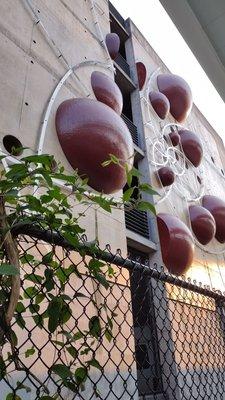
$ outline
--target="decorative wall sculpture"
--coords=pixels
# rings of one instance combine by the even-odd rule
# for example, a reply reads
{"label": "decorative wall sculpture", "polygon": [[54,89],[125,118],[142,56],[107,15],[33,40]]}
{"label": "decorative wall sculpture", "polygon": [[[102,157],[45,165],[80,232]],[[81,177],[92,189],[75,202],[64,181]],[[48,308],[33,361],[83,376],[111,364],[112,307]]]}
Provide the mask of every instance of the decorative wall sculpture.
{"label": "decorative wall sculpture", "polygon": [[149,94],[149,99],[153,108],[159,117],[159,118],[164,119],[168,116],[170,108],[170,104],[169,101],[166,96],[162,93],[155,91],[151,91]]}
{"label": "decorative wall sculpture", "polygon": [[63,102],[59,107],[56,114],[56,128],[59,140],[63,150],[69,162],[74,169],[78,169],[79,175],[89,177],[88,184],[93,188],[98,191],[106,193],[113,193],[123,188],[126,183],[126,174],[124,170],[120,165],[112,164],[103,168],[102,163],[110,158],[110,154],[115,155],[123,163],[127,162],[130,168],[132,167],[134,150],[133,143],[129,130],[123,121],[116,112],[106,105],[98,101],[85,98],[78,99],[70,99]]}
{"label": "decorative wall sculpture", "polygon": [[172,74],[161,74],[157,76],[157,83],[159,91],[163,93],[168,99],[170,103],[170,112],[173,117],[179,122],[184,122],[191,110],[193,101],[192,100],[192,95],[191,90],[189,86],[185,80],[179,76]]}
{"label": "decorative wall sculpture", "polygon": [[107,105],[120,115],[122,111],[123,105],[123,99],[122,94],[118,86],[117,85],[110,77],[103,73],[98,71],[94,71],[91,76],[91,84],[96,98],[101,102]]}
{"label": "decorative wall sculpture", "polygon": [[180,136],[180,139],[182,147],[186,157],[187,157],[192,164],[196,167],[200,165],[202,159],[203,153],[203,149],[200,141],[198,137],[195,133],[185,129],[183,130],[179,130],[178,132]]}
{"label": "decorative wall sculpture", "polygon": [[173,171],[170,167],[161,167],[157,172],[159,176],[161,182],[163,186],[168,186],[172,185],[175,179],[175,175]]}
{"label": "decorative wall sculpture", "polygon": [[179,134],[175,131],[173,131],[169,133],[169,136],[173,146],[177,146],[180,142],[180,138]]}
{"label": "decorative wall sculpture", "polygon": [[184,274],[191,265],[193,260],[194,254],[194,246],[192,234],[185,224],[181,220],[174,216],[169,214],[161,213],[157,215],[157,221],[161,248],[163,261],[171,274],[180,275]]}
{"label": "decorative wall sculpture", "polygon": [[144,86],[146,79],[147,73],[145,65],[141,62],[137,62],[136,64],[137,74],[138,76],[139,90],[142,90]]}
{"label": "decorative wall sculpture", "polygon": [[197,239],[201,244],[205,245],[209,243],[213,238],[215,236],[216,230],[216,224],[215,220],[213,216],[206,208],[196,205],[191,205],[189,208],[189,212],[192,229]]}
{"label": "decorative wall sculpture", "polygon": [[205,195],[202,200],[202,204],[206,209],[210,211],[214,218],[216,223],[216,232],[215,236],[217,240],[221,243],[225,243],[225,202],[219,198],[215,196],[209,195]]}
{"label": "decorative wall sculpture", "polygon": [[115,33],[108,33],[105,40],[107,48],[109,52],[110,56],[113,60],[117,57],[119,51],[120,45],[120,40],[119,36]]}

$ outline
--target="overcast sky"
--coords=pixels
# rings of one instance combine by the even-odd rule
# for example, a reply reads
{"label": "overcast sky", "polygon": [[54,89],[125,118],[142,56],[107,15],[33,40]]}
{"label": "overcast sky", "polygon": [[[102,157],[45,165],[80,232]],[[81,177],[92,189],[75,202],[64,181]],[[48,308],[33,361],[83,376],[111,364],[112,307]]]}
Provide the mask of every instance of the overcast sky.
{"label": "overcast sky", "polygon": [[172,72],[181,76],[190,84],[194,98],[194,102],[215,129],[223,139],[225,144],[225,104],[201,67],[195,57],[158,0],[111,0],[114,5],[125,19],[130,17],[163,61]]}

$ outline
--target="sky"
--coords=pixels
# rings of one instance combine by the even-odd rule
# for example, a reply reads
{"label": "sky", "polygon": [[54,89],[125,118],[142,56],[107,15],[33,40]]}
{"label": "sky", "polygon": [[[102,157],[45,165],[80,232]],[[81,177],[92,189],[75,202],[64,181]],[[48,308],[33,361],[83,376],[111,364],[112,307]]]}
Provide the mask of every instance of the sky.
{"label": "sky", "polygon": [[[110,0],[124,18],[130,17],[162,60],[167,66],[171,72],[181,76],[188,82],[192,90],[194,102],[213,127],[223,139],[225,144],[225,104],[209,79],[193,54],[177,29],[159,1],[160,0]],[[176,42],[176,46],[172,45]]]}

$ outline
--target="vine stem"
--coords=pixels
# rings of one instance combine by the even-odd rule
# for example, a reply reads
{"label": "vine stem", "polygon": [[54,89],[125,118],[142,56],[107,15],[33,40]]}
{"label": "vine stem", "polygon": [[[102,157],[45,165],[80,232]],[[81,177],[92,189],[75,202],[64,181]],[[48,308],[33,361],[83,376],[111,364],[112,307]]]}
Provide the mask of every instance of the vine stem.
{"label": "vine stem", "polygon": [[[11,234],[9,225],[8,225],[4,199],[3,195],[0,195],[0,227],[1,233],[0,240],[1,248],[4,248],[8,262],[12,265],[18,270],[18,274],[12,276],[11,281],[11,292],[8,307],[5,313],[5,322],[7,327],[9,328],[12,319],[14,315],[17,304],[19,299],[20,293],[21,282],[20,281],[20,269],[19,254],[16,239],[13,238]],[[0,336],[0,345],[2,345],[2,340],[4,335],[1,331]]]}

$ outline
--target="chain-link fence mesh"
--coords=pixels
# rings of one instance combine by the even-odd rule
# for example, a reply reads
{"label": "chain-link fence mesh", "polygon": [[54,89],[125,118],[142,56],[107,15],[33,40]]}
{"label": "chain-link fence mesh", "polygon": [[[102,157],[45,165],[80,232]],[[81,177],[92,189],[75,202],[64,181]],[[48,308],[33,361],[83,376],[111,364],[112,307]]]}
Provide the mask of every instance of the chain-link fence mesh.
{"label": "chain-link fence mesh", "polygon": [[[122,258],[120,254],[111,254],[109,249],[102,253],[101,260],[108,268],[113,266],[114,272],[108,279],[109,286],[90,276],[90,255],[85,247],[78,252],[57,244],[50,244],[49,236],[44,233],[41,237],[19,236],[18,241],[21,259],[21,274],[22,282],[21,297],[12,326],[13,345],[6,342],[3,348],[5,367],[10,374],[1,376],[1,399],[6,399],[8,393],[12,393],[15,399],[17,394],[22,399],[99,399],[188,400],[214,400],[225,399],[225,358],[224,339],[225,329],[224,298],[222,294],[174,277],[148,265]],[[59,378],[68,378],[63,371],[62,366],[69,366],[79,371],[90,360],[87,379],[82,385],[66,387]],[[63,319],[56,330],[49,329],[46,307],[56,297],[64,300]],[[60,373],[52,369],[51,365],[61,365]],[[93,325],[99,320],[97,327],[93,332]],[[53,314],[59,312],[55,307]]]}

